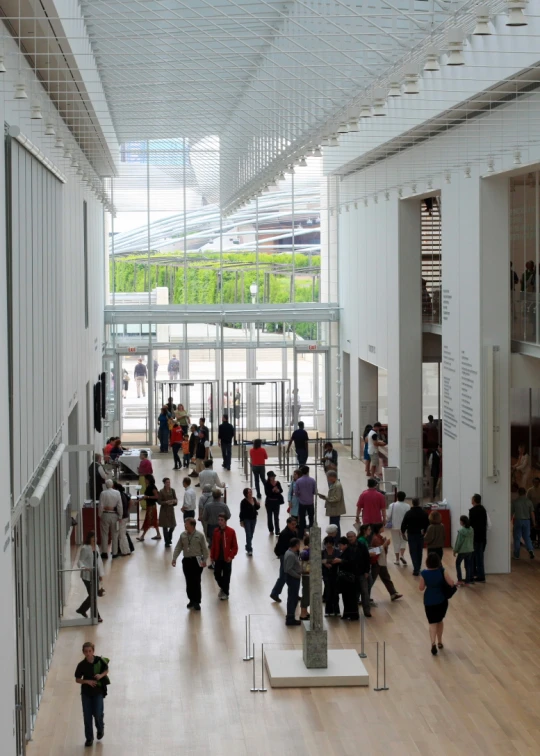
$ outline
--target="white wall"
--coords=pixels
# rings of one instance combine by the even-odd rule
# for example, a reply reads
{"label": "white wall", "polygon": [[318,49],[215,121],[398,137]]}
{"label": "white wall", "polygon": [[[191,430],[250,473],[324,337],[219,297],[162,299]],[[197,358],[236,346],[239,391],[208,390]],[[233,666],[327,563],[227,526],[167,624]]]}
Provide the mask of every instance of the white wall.
{"label": "white wall", "polygon": [[[60,293],[61,298],[63,357],[60,365],[54,363],[49,352],[45,348],[42,369],[51,372],[62,385],[62,415],[65,426],[64,438],[67,442],[67,419],[74,402],[79,402],[81,443],[86,439],[86,407],[85,386],[88,380],[95,381],[101,368],[104,293],[103,289],[105,256],[102,206],[69,167],[62,151],[54,149],[54,137],[44,137],[45,121],[30,121],[30,100],[16,101],[12,99],[17,72],[9,70],[1,78],[0,120],[16,126],[66,174],[68,181],[63,190],[63,215],[62,222],[63,248],[58,249],[62,274]],[[5,495],[0,498],[0,600],[3,610],[0,619],[0,663],[2,670],[0,685],[0,731],[2,735],[2,753],[8,756],[15,753],[14,726],[15,645],[13,604],[12,553],[9,535],[11,514],[9,497]],[[5,174],[4,149],[0,149],[0,384],[4,389],[0,394],[0,422],[4,430],[4,449],[10,449],[8,413],[9,404],[7,371],[8,367],[7,334],[5,200]],[[83,248],[82,199],[88,200],[89,238],[89,328],[84,327]],[[34,407],[34,422],[39,423],[40,406],[47,401],[46,395],[27,398]],[[0,475],[4,483],[10,479],[8,454],[0,456]],[[64,501],[69,493],[67,461],[63,466],[63,476],[65,480]],[[4,38],[7,53],[15,51],[12,40]],[[85,472],[81,477],[81,486],[86,476]],[[31,439],[32,430],[29,426],[28,432]]]}
{"label": "white wall", "polygon": [[[493,572],[508,572],[509,489],[508,404],[510,385],[508,171],[527,171],[525,166],[515,169],[514,149],[519,140],[523,163],[526,155],[532,164],[540,160],[540,149],[531,126],[540,117],[540,102],[536,97],[526,98],[382,162],[365,171],[355,173],[339,180],[340,207],[333,208],[338,221],[341,322],[341,346],[351,354],[351,367],[360,358],[388,370],[390,437],[392,433],[392,422],[406,393],[396,394],[395,386],[399,386],[399,363],[394,334],[399,331],[399,297],[405,295],[397,266],[404,250],[400,249],[398,207],[404,198],[440,191],[442,200],[443,291],[448,307],[442,327],[443,379],[451,386],[452,400],[445,410],[444,465],[445,493],[451,504],[454,533],[459,525],[459,515],[467,512],[473,492],[481,493],[494,524],[486,554],[487,569]],[[496,441],[499,476],[493,477],[486,465],[486,348],[499,346],[496,361],[496,413],[501,430]],[[355,369],[351,370],[351,425],[355,435],[361,431],[356,401],[363,389],[354,387]],[[496,174],[487,174],[487,157],[494,144],[507,150],[495,157]],[[403,433],[400,450],[390,445],[390,463],[396,463],[403,451]],[[392,374],[398,381],[391,390]],[[457,421],[452,429],[451,411]],[[416,294],[411,291],[411,305]],[[468,165],[470,178],[464,173]]]}

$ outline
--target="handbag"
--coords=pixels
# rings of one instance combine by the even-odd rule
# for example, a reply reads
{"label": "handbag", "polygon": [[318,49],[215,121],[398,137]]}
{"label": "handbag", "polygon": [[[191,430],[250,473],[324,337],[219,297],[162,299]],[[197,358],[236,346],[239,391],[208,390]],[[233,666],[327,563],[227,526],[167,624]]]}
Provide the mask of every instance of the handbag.
{"label": "handbag", "polygon": [[443,581],[442,589],[441,589],[444,596],[447,600],[451,599],[457,591],[457,588],[454,584],[453,586],[449,585],[445,579],[444,574],[444,569],[441,569],[441,573]]}
{"label": "handbag", "polygon": [[342,570],[338,570],[338,582],[344,583],[351,584],[356,582],[356,577],[354,573]]}
{"label": "handbag", "polygon": [[388,529],[392,529],[393,526],[392,521],[394,507],[394,503],[392,503],[390,507],[390,508],[387,520],[385,526]]}

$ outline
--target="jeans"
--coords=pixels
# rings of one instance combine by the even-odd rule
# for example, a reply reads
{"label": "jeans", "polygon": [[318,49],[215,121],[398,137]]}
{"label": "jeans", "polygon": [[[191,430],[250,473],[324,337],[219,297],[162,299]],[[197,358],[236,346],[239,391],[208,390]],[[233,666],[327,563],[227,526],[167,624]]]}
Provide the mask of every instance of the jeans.
{"label": "jeans", "polygon": [[337,516],[331,516],[329,517],[329,521],[330,525],[337,525],[338,530],[337,531],[337,536],[338,540],[341,536],[340,521],[340,517],[339,515]]}
{"label": "jeans", "polygon": [[257,465],[252,467],[253,476],[257,495],[257,498],[261,499],[261,484],[264,490],[265,476],[265,466],[263,465],[261,466]]}
{"label": "jeans", "polygon": [[229,590],[232,566],[232,562],[228,562],[219,559],[215,562],[214,569],[214,577],[220,588],[228,597],[229,594]]}
{"label": "jeans", "polygon": [[474,541],[473,568],[473,576],[479,580],[485,580],[484,553],[486,546],[485,542]]}
{"label": "jeans", "polygon": [[443,548],[437,547],[428,547],[427,552],[430,553],[434,553],[438,555],[442,563],[443,555]]}
{"label": "jeans", "polygon": [[373,581],[372,586],[376,581],[377,577],[380,577],[381,581],[385,586],[390,596],[394,596],[397,592],[389,574],[388,569],[385,565],[380,565],[377,563],[371,565],[371,573]]}
{"label": "jeans", "polygon": [[195,510],[186,510],[182,512],[183,516],[183,520],[184,522],[189,518],[195,518]]}
{"label": "jeans", "polygon": [[330,569],[323,567],[323,579],[325,591],[325,613],[328,615],[340,614],[339,601],[339,593],[337,583],[337,571],[335,566]]}
{"label": "jeans", "polygon": [[183,455],[183,459],[184,467],[187,468],[189,467],[191,456],[189,453]]}
{"label": "jeans", "polygon": [[306,529],[306,516],[309,522],[309,529],[312,526],[314,518],[314,504],[308,505],[300,503],[299,508],[299,528],[298,526],[299,537],[302,538]]}
{"label": "jeans", "polygon": [[413,570],[415,573],[419,573],[422,565],[423,543],[423,534],[408,534],[409,550],[413,566]]}
{"label": "jeans", "polygon": [[221,448],[223,460],[223,464],[226,470],[230,470],[231,465],[232,447],[232,443],[226,443],[222,441],[221,444]]}
{"label": "jeans", "polygon": [[515,519],[513,528],[514,546],[514,556],[518,558],[520,554],[520,545],[521,537],[525,542],[528,552],[533,550],[530,534],[531,528],[530,519]]}
{"label": "jeans", "polygon": [[456,565],[457,578],[460,583],[462,580],[462,576],[461,565],[464,561],[466,574],[465,577],[465,582],[469,583],[473,581],[472,569],[473,557],[473,552],[468,553],[461,553],[457,554]]}
{"label": "jeans", "polygon": [[244,526],[246,537],[246,551],[251,553],[252,549],[252,541],[256,525],[256,519],[251,519],[247,520],[244,520]]}
{"label": "jeans", "polygon": [[272,595],[280,596],[286,581],[285,574],[283,568],[283,562],[284,558],[282,555],[280,558],[280,564],[279,575],[277,580],[271,592],[271,596]]}
{"label": "jeans", "polygon": [[102,693],[90,696],[81,695],[85,733],[86,741],[94,741],[93,720],[95,720],[97,733],[100,734],[104,729],[104,701]]}
{"label": "jeans", "polygon": [[300,587],[300,579],[287,574],[284,578],[288,588],[286,621],[294,620],[298,599]]}
{"label": "jeans", "polygon": [[299,467],[300,467],[306,464],[308,459],[308,449],[299,449],[301,450],[296,450],[296,455]]}
{"label": "jeans", "polygon": [[170,528],[163,527],[164,540],[164,544],[167,545],[171,545],[172,543],[173,532],[175,528],[174,527]]}
{"label": "jeans", "polygon": [[[88,596],[78,609],[78,612],[82,612],[87,613],[91,608],[91,601],[92,581],[82,579],[88,594]],[[94,596],[94,605],[97,612],[97,590]],[[98,612],[98,618],[100,616]]]}
{"label": "jeans", "polygon": [[182,559],[182,566],[186,582],[186,592],[190,603],[199,605],[201,602],[201,577],[203,569],[199,565],[196,557],[188,557]]}
{"label": "jeans", "polygon": [[280,506],[282,506],[278,503],[269,501],[265,505],[267,513],[267,519],[268,529],[271,534],[275,531],[276,534],[279,534],[280,530],[279,520]]}
{"label": "jeans", "polygon": [[179,452],[181,448],[181,444],[179,443],[173,443],[172,446],[173,456],[175,469],[177,468],[181,468],[181,463],[179,455]]}
{"label": "jeans", "polygon": [[360,575],[358,579],[358,591],[357,604],[358,602],[358,597],[361,598],[362,605],[362,609],[365,616],[370,616],[370,595],[371,585],[369,581],[369,578],[364,575]]}

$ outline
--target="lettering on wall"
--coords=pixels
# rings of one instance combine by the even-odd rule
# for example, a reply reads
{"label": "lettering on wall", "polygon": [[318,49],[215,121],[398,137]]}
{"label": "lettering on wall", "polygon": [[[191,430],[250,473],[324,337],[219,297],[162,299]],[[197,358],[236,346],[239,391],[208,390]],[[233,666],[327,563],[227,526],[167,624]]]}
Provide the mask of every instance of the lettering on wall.
{"label": "lettering on wall", "polygon": [[450,315],[450,311],[452,299],[452,296],[449,289],[443,289],[443,294],[442,298],[443,302],[443,321],[447,321]]}
{"label": "lettering on wall", "polygon": [[443,350],[443,365],[444,369],[443,388],[443,434],[448,437],[454,440],[457,438],[457,427],[458,423],[455,402],[456,361],[451,349],[448,345],[444,345]]}
{"label": "lettering on wall", "polygon": [[475,393],[478,370],[474,369],[473,365],[465,350],[461,350],[461,424],[476,431],[477,427],[474,408],[475,402],[473,398]]}

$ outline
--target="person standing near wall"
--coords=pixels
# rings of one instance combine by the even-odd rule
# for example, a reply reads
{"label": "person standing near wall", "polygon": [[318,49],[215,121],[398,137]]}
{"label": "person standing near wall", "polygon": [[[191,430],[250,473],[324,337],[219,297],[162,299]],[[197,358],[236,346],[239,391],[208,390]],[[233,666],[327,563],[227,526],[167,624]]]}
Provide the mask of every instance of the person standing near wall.
{"label": "person standing near wall", "polygon": [[223,460],[223,468],[230,472],[231,467],[232,445],[235,435],[235,430],[233,425],[229,422],[227,414],[224,414],[218,429],[218,443],[221,448]]}
{"label": "person standing near wall", "polygon": [[401,526],[405,514],[409,511],[410,507],[405,500],[407,494],[403,491],[397,491],[397,500],[390,505],[387,514],[387,525],[390,529],[393,547],[395,555],[395,560],[394,564],[399,565],[400,563],[407,567],[407,562],[404,557],[407,542],[401,532]]}
{"label": "person standing near wall", "polygon": [[531,559],[535,558],[530,534],[531,532],[531,524],[536,527],[534,508],[531,500],[527,498],[525,489],[521,486],[518,490],[518,498],[511,502],[511,515],[513,519],[513,532],[514,546],[513,559],[520,559],[521,539],[523,538]]}
{"label": "person standing near wall", "polygon": [[163,487],[159,492],[159,498],[160,508],[158,525],[163,528],[164,542],[164,547],[171,547],[173,532],[176,526],[176,521],[174,509],[178,502],[175,490],[171,486],[171,480],[167,477],[163,479]]}
{"label": "person standing near wall", "polygon": [[120,494],[122,502],[122,515],[118,525],[118,544],[119,552],[112,552],[113,559],[119,556],[127,556],[131,554],[130,541],[128,538],[127,528],[129,523],[129,518],[131,499],[122,484],[121,485],[116,479],[114,482],[114,489],[118,491]]}
{"label": "person standing near wall", "polygon": [[343,489],[341,483],[338,479],[336,470],[329,470],[327,473],[327,479],[329,487],[328,494],[324,495],[319,493],[318,496],[325,501],[325,506],[326,514],[329,518],[330,524],[337,525],[337,538],[339,539],[341,535],[340,526],[341,515],[346,515],[346,509]]}
{"label": "person standing near wall", "polygon": [[88,472],[89,478],[89,489],[90,497],[94,500],[99,500],[100,495],[104,487],[107,476],[102,464],[102,456],[99,454],[94,454],[94,461],[90,464]]}
{"label": "person standing near wall", "polygon": [[404,516],[401,526],[401,530],[402,534],[407,536],[411,558],[413,565],[413,576],[419,576],[422,562],[423,544],[423,537],[429,525],[428,515],[420,506],[420,500],[417,498],[412,498],[412,507]]}
{"label": "person standing near wall", "polygon": [[[454,554],[456,557],[457,584],[461,586],[465,585],[469,585],[473,583],[472,567],[474,548],[474,532],[470,524],[468,517],[464,515],[460,517],[460,528],[458,532],[454,547]],[[461,565],[464,561],[466,573],[464,582],[462,578]]]}
{"label": "person standing near wall", "polygon": [[487,542],[488,518],[487,512],[481,501],[481,496],[478,494],[474,494],[471,500],[471,507],[469,511],[469,518],[470,524],[474,531],[474,538],[473,543],[474,547],[473,568],[473,577],[476,582],[485,582],[484,554]]}
{"label": "person standing near wall", "polygon": [[437,448],[432,451],[431,456],[431,471],[430,469],[432,488],[432,501],[434,502],[438,494],[440,494],[439,483],[442,477],[442,448],[439,444]]}
{"label": "person standing near wall", "polygon": [[304,428],[304,423],[301,421],[298,422],[298,427],[292,434],[287,447],[287,454],[288,454],[292,444],[294,443],[298,464],[300,467],[305,465],[308,459],[309,453],[309,437]]}
{"label": "person standing near wall", "polygon": [[75,673],[75,680],[81,687],[81,698],[85,731],[85,747],[91,747],[94,739],[93,723],[95,720],[97,739],[101,740],[104,736],[104,698],[107,694],[108,670],[108,659],[94,655],[95,648],[92,642],[83,643],[82,651],[85,658],[77,666]]}
{"label": "person standing near wall", "polygon": [[98,509],[98,513],[100,518],[101,554],[102,559],[108,559],[108,540],[110,531],[112,540],[111,549],[112,556],[118,553],[118,530],[117,525],[122,516],[123,509],[120,492],[113,488],[113,480],[107,479],[105,483],[105,487],[100,496]]}
{"label": "person standing near wall", "polygon": [[302,569],[299,557],[299,553],[301,545],[300,539],[295,537],[290,540],[288,548],[283,557],[283,568],[284,578],[288,588],[286,618],[285,624],[288,626],[297,626],[301,625],[301,621],[296,619],[295,615],[298,602],[302,573]]}
{"label": "person standing near wall", "polygon": [[143,361],[141,356],[137,362],[134,369],[134,377],[137,389],[137,398],[141,398],[141,391],[144,398],[146,395],[145,383],[147,379],[147,368]]}

